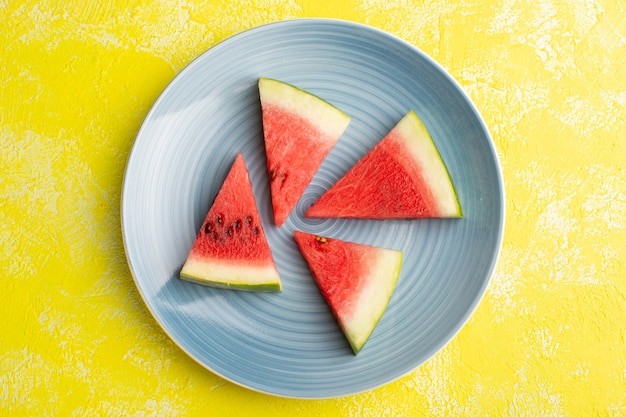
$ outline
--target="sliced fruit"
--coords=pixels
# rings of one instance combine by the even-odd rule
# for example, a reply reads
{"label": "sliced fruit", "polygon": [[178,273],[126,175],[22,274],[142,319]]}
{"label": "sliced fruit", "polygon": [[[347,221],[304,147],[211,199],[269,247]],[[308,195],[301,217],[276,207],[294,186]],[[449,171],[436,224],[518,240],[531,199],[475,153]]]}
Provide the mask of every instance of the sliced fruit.
{"label": "sliced fruit", "polygon": [[181,279],[208,286],[253,291],[279,292],[282,288],[281,281],[274,263],[261,221],[243,156],[240,152],[236,158],[201,227],[180,273]]}
{"label": "sliced fruit", "polygon": [[391,131],[308,209],[304,217],[316,217],[386,219],[434,218],[462,217],[462,210],[454,187],[448,172],[440,155],[426,128],[415,112],[410,111]]}
{"label": "sliced fruit", "polygon": [[288,84],[267,78],[260,78],[258,83],[260,95],[264,136],[275,224],[280,227],[290,214],[324,159],[349,125],[350,117],[319,97]]}
{"label": "sliced fruit", "polygon": [[402,251],[364,245],[315,235],[295,230],[294,236],[299,248],[311,271],[315,281],[356,356],[370,336],[386,309],[396,285],[402,265]]}

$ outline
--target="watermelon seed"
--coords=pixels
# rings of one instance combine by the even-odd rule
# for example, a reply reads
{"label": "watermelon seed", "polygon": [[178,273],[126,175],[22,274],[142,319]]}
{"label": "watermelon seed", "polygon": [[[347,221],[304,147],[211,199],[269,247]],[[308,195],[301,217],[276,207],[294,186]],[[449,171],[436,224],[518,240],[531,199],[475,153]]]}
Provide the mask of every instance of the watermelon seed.
{"label": "watermelon seed", "polygon": [[239,219],[235,221],[235,229],[240,229],[241,227],[241,222],[242,224],[241,219],[240,221]]}
{"label": "watermelon seed", "polygon": [[234,234],[234,229],[232,225],[227,229],[227,233],[230,237],[231,236]]}
{"label": "watermelon seed", "polygon": [[322,243],[326,243],[328,241],[327,238],[319,236],[316,236],[316,241]]}
{"label": "watermelon seed", "polygon": [[251,225],[252,221],[252,217],[249,215],[247,216],[246,217],[246,223],[249,225]]}
{"label": "watermelon seed", "polygon": [[213,226],[211,222],[206,222],[204,230],[207,235],[213,231]]}
{"label": "watermelon seed", "polygon": [[259,228],[257,227],[256,226],[253,230],[254,235],[258,235],[259,233]]}
{"label": "watermelon seed", "polygon": [[213,231],[212,233],[212,237],[214,241],[217,241],[219,238],[219,234],[217,232]]}
{"label": "watermelon seed", "polygon": [[216,220],[219,225],[222,225],[223,223],[223,216],[222,214],[218,214]]}
{"label": "watermelon seed", "polygon": [[271,176],[270,180],[274,180],[276,178],[277,174],[277,170],[275,169],[274,168],[271,172]]}

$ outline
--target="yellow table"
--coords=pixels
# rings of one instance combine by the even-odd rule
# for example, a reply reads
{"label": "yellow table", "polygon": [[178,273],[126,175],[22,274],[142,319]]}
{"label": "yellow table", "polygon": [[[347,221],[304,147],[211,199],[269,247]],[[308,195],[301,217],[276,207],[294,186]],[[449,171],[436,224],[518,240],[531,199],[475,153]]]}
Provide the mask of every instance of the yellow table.
{"label": "yellow table", "polygon": [[[421,0],[145,1],[24,1],[0,0],[0,279],[0,415],[275,416],[397,416],[401,415],[540,416],[626,416],[626,5],[620,0],[509,0],[495,1]],[[445,348],[417,370],[379,389],[350,397],[315,401],[274,398],[226,382],[188,358],[162,331],[141,300],[126,263],[120,228],[120,192],[126,160],[139,126],[161,90],[191,60],[217,42],[246,28],[282,19],[316,16],[333,17],[365,23],[404,38],[434,58],[456,78],[478,107],[492,133],[502,164],[507,196],[505,240],[498,266],[485,298],[468,324]]]}

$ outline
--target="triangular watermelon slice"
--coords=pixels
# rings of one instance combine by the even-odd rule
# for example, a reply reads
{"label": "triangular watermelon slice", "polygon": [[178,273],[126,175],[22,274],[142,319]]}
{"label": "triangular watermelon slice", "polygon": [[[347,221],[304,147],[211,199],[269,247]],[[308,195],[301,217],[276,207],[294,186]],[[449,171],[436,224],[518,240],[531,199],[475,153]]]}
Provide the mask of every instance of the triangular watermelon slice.
{"label": "triangular watermelon slice", "polygon": [[288,84],[268,78],[260,78],[258,84],[260,95],[264,136],[275,224],[280,227],[293,209],[324,159],[349,125],[350,117],[319,97]]}
{"label": "triangular watermelon slice", "polygon": [[281,291],[281,281],[273,260],[256,204],[248,172],[241,152],[236,158],[201,227],[180,273],[181,279],[209,286],[243,290],[277,292]]}
{"label": "triangular watermelon slice", "polygon": [[454,187],[448,172],[440,155],[426,128],[415,112],[410,111],[391,131],[308,209],[304,217],[361,218],[376,219],[447,218],[462,217],[462,210]]}
{"label": "triangular watermelon slice", "polygon": [[314,235],[295,230],[294,236],[299,248],[311,271],[315,281],[356,356],[370,336],[386,309],[396,285],[402,265],[402,251],[364,245]]}

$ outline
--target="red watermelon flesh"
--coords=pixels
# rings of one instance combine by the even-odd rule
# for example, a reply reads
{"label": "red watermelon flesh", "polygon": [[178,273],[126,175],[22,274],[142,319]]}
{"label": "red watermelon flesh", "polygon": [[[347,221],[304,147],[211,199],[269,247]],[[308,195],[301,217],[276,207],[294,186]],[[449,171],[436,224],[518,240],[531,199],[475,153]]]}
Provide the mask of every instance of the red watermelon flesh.
{"label": "red watermelon flesh", "polygon": [[238,154],[199,231],[180,274],[181,279],[209,286],[254,291],[281,291],[281,283],[260,218],[243,155]]}
{"label": "red watermelon flesh", "polygon": [[305,217],[331,217],[385,219],[393,219],[462,217],[461,207],[448,172],[427,130],[414,111],[410,111],[374,148],[362,158],[341,178],[308,209]]}
{"label": "red watermelon flesh", "polygon": [[385,311],[396,285],[402,265],[402,252],[395,250],[365,245],[313,235],[295,230],[294,236],[300,250],[310,269],[316,283],[355,354],[359,352],[368,339]]}
{"label": "red watermelon flesh", "polygon": [[289,84],[266,78],[260,78],[259,83],[263,128],[275,224],[280,227],[293,209],[324,159],[346,129],[350,121],[348,116],[324,100]]}

